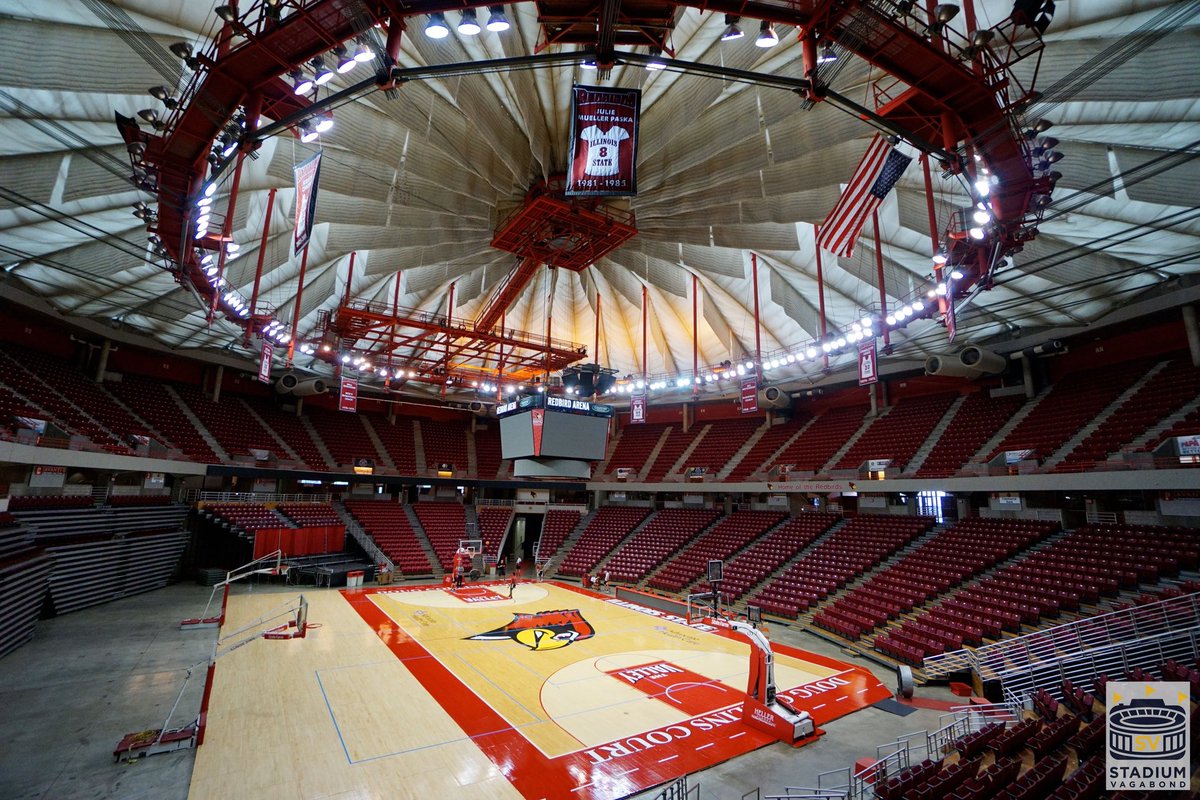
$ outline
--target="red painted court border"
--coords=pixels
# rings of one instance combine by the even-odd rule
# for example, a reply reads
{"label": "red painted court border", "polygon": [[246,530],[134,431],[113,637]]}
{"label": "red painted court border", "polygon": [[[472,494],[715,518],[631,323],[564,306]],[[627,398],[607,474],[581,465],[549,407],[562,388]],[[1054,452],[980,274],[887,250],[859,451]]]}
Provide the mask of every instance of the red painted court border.
{"label": "red painted court border", "polygon": [[[474,693],[369,598],[376,593],[400,593],[444,589],[439,583],[416,587],[373,587],[339,592],[434,699],[525,798],[555,797],[606,800],[628,796],[773,743],[775,739],[740,722],[740,703],[709,712],[680,723],[555,758],[546,756],[479,696]],[[776,643],[775,651],[840,671],[838,677],[848,683],[813,688],[820,680],[787,691],[798,695],[791,704],[810,711],[817,725],[839,717],[892,695],[868,670]],[[603,594],[555,583],[559,587],[629,608],[635,605]],[[675,616],[637,606],[643,613],[668,619]],[[716,634],[736,638],[731,631],[718,630]],[[841,693],[847,685],[854,694]],[[456,685],[464,691],[446,691]]]}

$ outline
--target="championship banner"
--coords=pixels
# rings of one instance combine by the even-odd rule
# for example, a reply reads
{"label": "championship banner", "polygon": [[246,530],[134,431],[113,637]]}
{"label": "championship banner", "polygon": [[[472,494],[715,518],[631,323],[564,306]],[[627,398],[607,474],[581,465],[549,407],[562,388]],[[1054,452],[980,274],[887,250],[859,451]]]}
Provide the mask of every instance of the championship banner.
{"label": "championship banner", "polygon": [[296,198],[293,240],[295,254],[299,254],[309,242],[315,218],[315,204],[318,185],[321,153],[319,152],[294,168],[294,178],[296,189]]}
{"label": "championship banner", "polygon": [[264,340],[263,342],[258,379],[261,383],[270,383],[271,369],[273,354],[273,345],[268,341]]}
{"label": "championship banner", "polygon": [[646,423],[646,394],[636,394],[631,396],[630,417],[631,424],[642,424]]}
{"label": "championship banner", "polygon": [[572,91],[571,134],[565,195],[635,195],[637,143],[640,108],[640,89],[609,89],[601,87],[573,86]]}
{"label": "championship banner", "polygon": [[356,412],[357,406],[357,380],[343,377],[340,382],[339,401],[339,411]]}
{"label": "championship banner", "polygon": [[741,413],[752,413],[758,411],[758,401],[757,378],[752,376],[742,378],[740,395],[741,401]]}
{"label": "championship banner", "polygon": [[876,383],[878,379],[877,370],[877,353],[875,340],[873,339],[858,346],[858,359],[859,373],[858,382],[860,386],[864,386]]}
{"label": "championship banner", "polygon": [[544,417],[545,411],[542,409],[534,409],[531,413],[532,432],[533,444],[533,455],[536,457],[541,455],[541,449],[543,434]]}

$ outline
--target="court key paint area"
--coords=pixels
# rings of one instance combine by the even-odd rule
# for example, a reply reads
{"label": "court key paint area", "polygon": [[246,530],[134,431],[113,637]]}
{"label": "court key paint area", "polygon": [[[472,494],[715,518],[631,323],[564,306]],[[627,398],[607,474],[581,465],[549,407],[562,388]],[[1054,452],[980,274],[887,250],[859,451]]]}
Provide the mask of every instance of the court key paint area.
{"label": "court key paint area", "polygon": [[[453,793],[474,798],[621,798],[774,742],[770,736],[741,722],[751,646],[733,632],[697,630],[656,611],[547,581],[517,584],[510,600],[508,584],[476,584],[455,592],[435,586],[399,589],[384,587],[311,594],[309,620],[320,625],[300,641],[254,643],[218,663],[206,744],[198,751],[192,797],[218,796],[223,782],[209,775],[211,759],[257,760],[267,729],[250,739],[245,728],[263,724],[255,688],[286,687],[288,709],[274,712],[285,719],[274,734],[284,755],[267,755],[252,773],[271,772],[275,783],[259,796],[446,796]],[[868,670],[777,644],[774,670],[778,689],[796,707],[809,711],[818,725],[891,695]],[[254,617],[253,596],[233,598],[228,626]]]}

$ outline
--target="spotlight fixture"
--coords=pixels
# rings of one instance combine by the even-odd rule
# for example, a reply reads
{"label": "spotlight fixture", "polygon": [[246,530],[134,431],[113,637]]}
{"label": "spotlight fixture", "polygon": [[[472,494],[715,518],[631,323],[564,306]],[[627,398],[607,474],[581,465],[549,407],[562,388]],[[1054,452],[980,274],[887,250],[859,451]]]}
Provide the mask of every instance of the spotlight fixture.
{"label": "spotlight fixture", "polygon": [[760,25],[760,32],[755,43],[757,47],[766,49],[773,47],[779,43],[779,37],[770,22],[763,20]]}
{"label": "spotlight fixture", "polygon": [[482,31],[477,19],[477,11],[473,8],[467,8],[461,12],[459,24],[457,29],[460,34],[468,36],[473,36],[477,35]]}
{"label": "spotlight fixture", "polygon": [[306,94],[312,90],[314,83],[301,69],[297,68],[289,71],[289,76],[293,82],[293,91],[295,95],[301,96]]}
{"label": "spotlight fixture", "polygon": [[957,281],[962,280],[964,276],[962,272],[957,269],[953,269],[950,274],[951,279]]}
{"label": "spotlight fixture", "polygon": [[234,23],[237,19],[237,10],[233,7],[229,5],[222,5],[216,7],[214,11],[218,17],[228,23]]}
{"label": "spotlight fixture", "polygon": [[333,77],[334,73],[326,66],[323,57],[316,57],[312,62],[315,74],[313,81],[315,85],[320,86],[329,82]]}
{"label": "spotlight fixture", "polygon": [[489,17],[485,27],[490,31],[499,33],[506,31],[511,27],[509,22],[504,13],[503,6],[489,6]]}
{"label": "spotlight fixture", "polygon": [[194,71],[198,70],[200,66],[200,61],[193,53],[191,45],[187,42],[174,42],[169,46],[169,50],[184,62],[186,66]]}
{"label": "spotlight fixture", "polygon": [[344,45],[337,45],[332,49],[337,59],[337,65],[336,69],[339,74],[344,74],[352,70],[358,63]]}
{"label": "spotlight fixture", "polygon": [[936,5],[933,12],[935,20],[940,26],[944,26],[955,18],[960,10],[960,6],[953,4],[946,3]]}
{"label": "spotlight fixture", "polygon": [[933,263],[939,265],[944,265],[948,259],[948,255],[944,246],[943,246],[933,255],[932,259]]}
{"label": "spotlight fixture", "polygon": [[369,46],[367,40],[363,37],[356,38],[356,48],[353,56],[355,61],[361,63],[366,63],[374,59],[374,53]]}
{"label": "spotlight fixture", "polygon": [[443,12],[435,12],[429,15],[429,19],[425,28],[425,33],[429,38],[436,39],[442,39],[449,35],[449,31]]}
{"label": "spotlight fixture", "polygon": [[838,59],[836,53],[834,53],[831,42],[826,41],[823,46],[821,52],[817,59],[817,64],[825,64],[834,62]]}
{"label": "spotlight fixture", "polygon": [[649,49],[650,60],[645,64],[645,69],[649,71],[660,71],[665,69],[666,65],[661,56],[661,50],[651,46]]}
{"label": "spotlight fixture", "polygon": [[333,113],[327,110],[319,116],[315,118],[314,130],[318,133],[324,133],[332,129],[334,125]]}
{"label": "spotlight fixture", "polygon": [[737,24],[740,20],[740,16],[732,14],[725,14],[725,20],[726,28],[720,37],[720,41],[730,41],[742,38],[744,37],[744,33]]}
{"label": "spotlight fixture", "polygon": [[157,129],[162,125],[162,123],[158,113],[155,109],[142,109],[137,112],[137,115]]}
{"label": "spotlight fixture", "polygon": [[595,59],[590,58],[584,60],[580,62],[580,67],[585,70],[593,71],[598,69],[597,63]]}
{"label": "spotlight fixture", "polygon": [[981,50],[991,43],[994,38],[994,32],[990,29],[978,29],[971,34],[971,46],[977,50]]}

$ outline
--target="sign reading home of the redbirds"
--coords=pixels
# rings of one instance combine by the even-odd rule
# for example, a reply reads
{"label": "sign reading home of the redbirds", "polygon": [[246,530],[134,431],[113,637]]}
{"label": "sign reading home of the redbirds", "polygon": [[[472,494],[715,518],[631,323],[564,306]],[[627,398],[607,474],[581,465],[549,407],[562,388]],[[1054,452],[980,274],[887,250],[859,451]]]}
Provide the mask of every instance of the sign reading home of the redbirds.
{"label": "sign reading home of the redbirds", "polygon": [[612,89],[600,87],[575,86],[572,90],[571,136],[566,190],[566,195],[636,195],[636,163],[640,93],[638,89]]}

